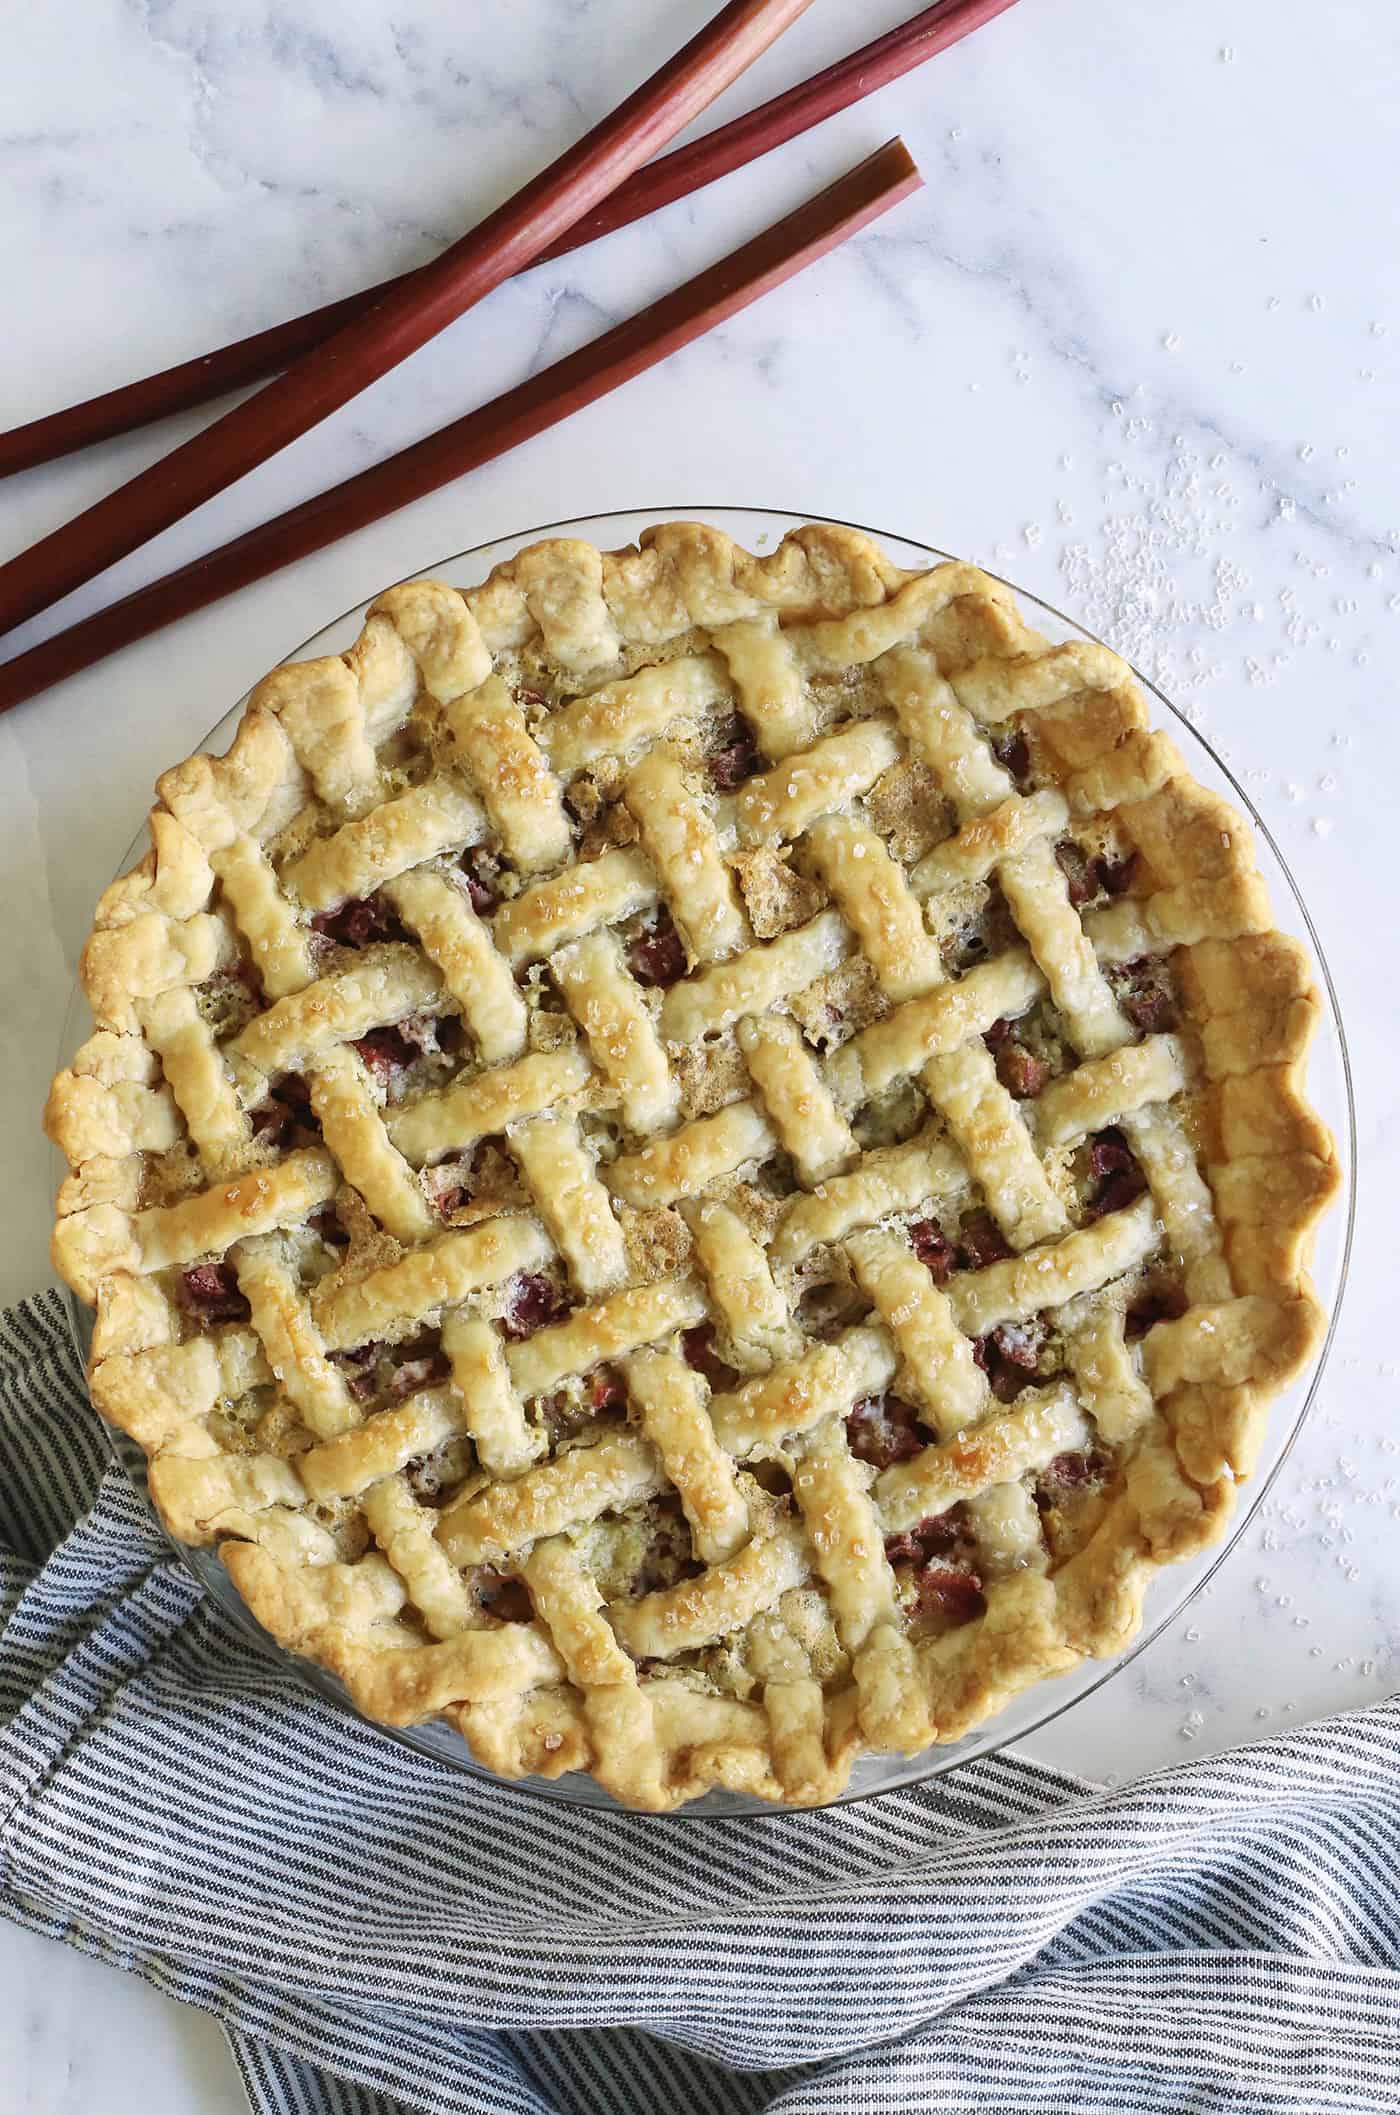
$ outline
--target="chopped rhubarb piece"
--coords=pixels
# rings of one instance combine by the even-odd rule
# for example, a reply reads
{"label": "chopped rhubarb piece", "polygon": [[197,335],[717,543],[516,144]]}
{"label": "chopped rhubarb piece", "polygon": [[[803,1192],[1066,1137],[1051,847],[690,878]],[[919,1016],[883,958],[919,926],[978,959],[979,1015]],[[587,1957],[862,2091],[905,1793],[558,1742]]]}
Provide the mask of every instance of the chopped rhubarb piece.
{"label": "chopped rhubarb piece", "polygon": [[459,1210],[472,1199],[476,1187],[475,1178],[486,1148],[483,1141],[471,1150],[448,1158],[422,1171],[422,1181],[430,1199],[439,1213],[446,1219]]}
{"label": "chopped rhubarb piece", "polygon": [[466,881],[467,892],[473,908],[481,916],[487,916],[497,908],[500,900],[499,884],[502,862],[498,854],[483,844],[468,848],[462,855],[460,866]]}
{"label": "chopped rhubarb piece", "polygon": [[867,1397],[856,1404],[846,1418],[846,1429],[851,1452],[859,1459],[880,1470],[918,1453],[929,1443],[927,1435],[917,1428],[918,1409],[895,1395]]}
{"label": "chopped rhubarb piece", "polygon": [[1177,1319],[1186,1312],[1187,1300],[1182,1288],[1171,1285],[1149,1286],[1141,1292],[1128,1308],[1125,1315],[1125,1335],[1130,1341],[1141,1337],[1158,1322]]}
{"label": "chopped rhubarb piece", "polygon": [[250,1313],[248,1302],[239,1289],[232,1266],[225,1263],[204,1263],[187,1268],[181,1275],[181,1292],[184,1303],[192,1315],[205,1322],[248,1320]]}
{"label": "chopped rhubarb piece", "polygon": [[1109,1466],[1108,1458],[1097,1450],[1065,1452],[1052,1459],[1040,1475],[1038,1488],[1052,1499],[1057,1490],[1082,1489],[1102,1482]]}
{"label": "chopped rhubarb piece", "polygon": [[1013,1024],[1009,1018],[1003,1017],[993,1023],[989,1029],[984,1032],[982,1040],[987,1049],[994,1053],[1001,1049],[1012,1036]]}
{"label": "chopped rhubarb piece", "polygon": [[1144,1033],[1165,1032],[1176,1026],[1176,1005],[1165,960],[1157,956],[1145,956],[1109,969],[1108,976],[1118,1003],[1124,1013]]}
{"label": "chopped rhubarb piece", "polygon": [[1077,909],[1090,900],[1099,890],[1093,863],[1072,840],[1063,840],[1055,846],[1055,858],[1066,878],[1070,904]]}
{"label": "chopped rhubarb piece", "polygon": [[935,1282],[940,1285],[946,1281],[955,1266],[956,1252],[945,1236],[940,1226],[934,1220],[921,1220],[910,1225],[909,1232],[912,1247],[916,1256],[929,1270]]}
{"label": "chopped rhubarb piece", "polygon": [[510,1623],[525,1623],[533,1620],[534,1612],[528,1591],[521,1580],[484,1568],[477,1575],[475,1582],[476,1597],[484,1612],[500,1621]]}
{"label": "chopped rhubarb piece", "polygon": [[966,1623],[984,1612],[986,1605],[980,1575],[974,1571],[931,1562],[916,1575],[916,1588],[920,1610],[937,1612],[954,1625]]}
{"label": "chopped rhubarb piece", "polygon": [[629,952],[629,965],[636,981],[649,986],[669,986],[685,975],[687,964],[685,949],[679,933],[664,910],[652,928],[634,942]]}
{"label": "chopped rhubarb piece", "polygon": [[314,1124],[315,1120],[311,1114],[309,1085],[302,1075],[290,1072],[280,1078],[265,1101],[248,1114],[254,1138],[282,1145],[297,1122]]}
{"label": "chopped rhubarb piece", "polygon": [[1123,1132],[1116,1127],[1110,1127],[1093,1136],[1090,1146],[1090,1170],[1097,1178],[1132,1169],[1136,1164]]}
{"label": "chopped rhubarb piece", "polygon": [[352,1044],[374,1076],[387,1088],[422,1055],[435,1053],[439,1049],[434,1018],[429,1014],[412,1015],[397,1024],[376,1029]]}
{"label": "chopped rhubarb piece", "polygon": [[1156,1033],[1168,1031],[1176,1025],[1176,1009],[1171,994],[1163,989],[1155,988],[1120,996],[1119,1003],[1133,1024],[1145,1033]]}
{"label": "chopped rhubarb piece", "polygon": [[440,1384],[450,1379],[451,1369],[447,1356],[439,1349],[403,1361],[394,1367],[388,1379],[387,1390],[392,1400],[402,1400],[421,1388]]}
{"label": "chopped rhubarb piece", "polygon": [[944,1555],[956,1548],[960,1534],[959,1523],[953,1518],[956,1508],[946,1513],[925,1518],[903,1534],[886,1538],[885,1553],[890,1564],[911,1563],[922,1566],[932,1557]]}
{"label": "chopped rhubarb piece", "polygon": [[763,768],[763,760],[756,747],[752,731],[737,715],[723,731],[724,745],[710,757],[709,766],[712,782],[719,792],[730,792]]}
{"label": "chopped rhubarb piece", "polygon": [[330,1352],[330,1361],[341,1371],[352,1394],[357,1400],[364,1401],[374,1394],[376,1385],[374,1368],[384,1347],[382,1340],[373,1340],[352,1349]]}
{"label": "chopped rhubarb piece", "polygon": [[1086,1206],[1090,1216],[1095,1218],[1125,1208],[1145,1191],[1146,1181],[1121,1130],[1112,1127],[1096,1135],[1091,1142],[1089,1154],[1090,1170],[1098,1185]]}
{"label": "chopped rhubarb piece", "polygon": [[1135,879],[1140,862],[1138,854],[1134,851],[1116,861],[1101,855],[1095,862],[1095,873],[1099,888],[1103,893],[1115,898],[1126,893]]}
{"label": "chopped rhubarb piece", "polygon": [[602,1367],[592,1376],[589,1385],[589,1402],[595,1413],[603,1414],[624,1408],[626,1401],[626,1388],[621,1376],[612,1368]]}
{"label": "chopped rhubarb piece", "polygon": [[1047,1333],[1045,1325],[1036,1320],[1026,1322],[1009,1322],[998,1325],[991,1335],[1000,1358],[1026,1372],[1036,1372]]}
{"label": "chopped rhubarb piece", "polygon": [[981,1209],[969,1214],[960,1227],[957,1248],[957,1258],[960,1268],[979,1270],[1010,1257],[1011,1251],[995,1221],[987,1210]]}
{"label": "chopped rhubarb piece", "polygon": [[375,941],[408,938],[407,932],[387,901],[380,896],[367,898],[351,898],[335,909],[317,913],[311,920],[312,929],[323,937],[350,948],[359,949]]}
{"label": "chopped rhubarb piece", "polygon": [[352,1045],[367,1067],[383,1086],[389,1086],[395,1078],[415,1062],[419,1053],[414,1044],[396,1027],[384,1027],[372,1031]]}
{"label": "chopped rhubarb piece", "polygon": [[1029,779],[1030,757],[1028,744],[1024,734],[1014,730],[1006,730],[993,740],[992,747],[997,760],[1013,779],[1022,790]]}
{"label": "chopped rhubarb piece", "polygon": [[514,695],[517,702],[523,706],[542,707],[546,702],[545,694],[537,689],[522,684],[514,687]]}
{"label": "chopped rhubarb piece", "polygon": [[680,1340],[682,1353],[687,1363],[709,1381],[711,1388],[716,1391],[728,1390],[738,1382],[738,1373],[721,1358],[715,1347],[715,1333],[713,1324],[706,1322],[682,1331]]}
{"label": "chopped rhubarb piece", "polygon": [[262,1142],[280,1146],[286,1141],[296,1119],[293,1110],[275,1096],[270,1096],[248,1114],[253,1137]]}
{"label": "chopped rhubarb piece", "polygon": [[550,1279],[538,1273],[523,1273],[516,1278],[511,1287],[501,1325],[506,1334],[517,1339],[524,1338],[556,1319],[566,1310],[568,1304],[565,1295]]}
{"label": "chopped rhubarb piece", "polygon": [[1048,1074],[1049,1066],[1019,1043],[1008,1042],[996,1053],[996,1069],[999,1082],[1017,1099],[1033,1099],[1042,1091]]}
{"label": "chopped rhubarb piece", "polygon": [[985,1336],[973,1341],[973,1359],[988,1377],[993,1395],[1003,1403],[1013,1401],[1037,1371],[1046,1337],[1045,1326],[1037,1321],[1025,1323],[1003,1323]]}

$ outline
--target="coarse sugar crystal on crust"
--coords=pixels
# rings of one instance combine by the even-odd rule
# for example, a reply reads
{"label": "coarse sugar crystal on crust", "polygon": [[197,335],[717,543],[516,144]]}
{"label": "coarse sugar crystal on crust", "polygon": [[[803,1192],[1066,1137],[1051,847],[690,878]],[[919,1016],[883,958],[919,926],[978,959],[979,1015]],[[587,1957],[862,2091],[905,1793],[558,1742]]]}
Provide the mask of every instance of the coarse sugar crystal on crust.
{"label": "coarse sugar crystal on crust", "polygon": [[958,562],[906,573],[858,531],[810,525],[756,558],[710,527],[675,521],[612,554],[568,538],[533,544],[475,588],[418,580],[382,595],[348,653],[279,669],[255,690],[227,756],[196,756],[161,777],[147,857],[102,896],[81,968],[96,1028],[51,1091],[46,1124],[73,1168],[59,1196],[55,1264],[96,1313],[90,1386],[99,1411],[145,1447],[155,1503],[178,1538],[216,1546],[248,1605],[277,1640],[335,1671],[363,1711],[393,1725],[446,1717],[487,1767],[507,1775],[587,1770],[624,1803],[668,1809],[719,1786],[796,1804],[833,1798],[859,1755],[953,1741],[1031,1684],[1130,1638],[1150,1573],[1219,1537],[1258,1449],[1269,1399],[1314,1356],[1324,1320],[1307,1275],[1313,1228],[1338,1186],[1334,1144],[1305,1099],[1304,1062],[1320,1008],[1302,948],[1275,930],[1244,822],[1189,775],[1116,655],[1037,636],[1002,583]]}

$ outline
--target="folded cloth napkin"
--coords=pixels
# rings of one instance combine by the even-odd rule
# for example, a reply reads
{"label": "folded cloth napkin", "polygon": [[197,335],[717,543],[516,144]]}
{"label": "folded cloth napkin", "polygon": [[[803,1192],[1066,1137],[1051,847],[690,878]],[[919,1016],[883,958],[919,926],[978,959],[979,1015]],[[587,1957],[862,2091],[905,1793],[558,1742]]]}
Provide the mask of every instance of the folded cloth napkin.
{"label": "folded cloth napkin", "polygon": [[1107,1793],[1008,1756],[972,1763],[945,1782],[826,1812],[710,1822],[582,1811],[470,1779],[417,1755],[306,1690],[288,1666],[258,1653],[182,1567],[108,1450],[87,1400],[58,1295],[46,1293],[0,1320],[0,1908],[18,1922],[127,1968],[222,2021],[258,2115],[878,2115],[878,2111],[1051,2115],[1397,2111],[1400,2094],[1400,1710],[1395,1701]]}

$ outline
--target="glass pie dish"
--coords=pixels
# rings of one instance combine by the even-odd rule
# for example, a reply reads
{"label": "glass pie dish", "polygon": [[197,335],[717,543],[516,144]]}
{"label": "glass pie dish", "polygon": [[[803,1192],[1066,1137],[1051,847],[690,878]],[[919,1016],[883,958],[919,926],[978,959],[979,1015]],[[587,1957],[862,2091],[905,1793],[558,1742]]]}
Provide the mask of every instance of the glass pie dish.
{"label": "glass pie dish", "polygon": [[[1150,684],[1143,684],[1176,723],[1173,733],[1194,777],[1253,818],[1258,865],[1271,896],[1277,923],[1309,949],[1325,1004],[1309,1072],[1309,1096],[1336,1136],[1347,1207],[1324,1221],[1315,1260],[1316,1285],[1330,1325],[1318,1360],[1274,1401],[1267,1437],[1248,1495],[1222,1546],[1158,1573],[1149,1590],[1142,1629],[1129,1646],[1107,1659],[1080,1662],[1071,1673],[1040,1683],[976,1732],[913,1756],[873,1756],[858,1762],[843,1799],[859,1798],[923,1781],[1028,1736],[1103,1684],[1173,1621],[1238,1539],[1282,1462],[1316,1391],[1342,1292],[1351,1235],[1353,1127],[1349,1070],[1335,995],[1309,918],[1286,867],[1244,792],[1200,737]],[[651,522],[668,514],[706,521],[760,555],[805,518],[766,511],[702,508],[648,510],[545,525],[446,559],[431,572],[468,583],[543,535],[566,533],[612,550],[627,545]],[[284,1659],[289,1657],[259,1630],[214,1552],[177,1545],[181,1560],[262,1648]],[[416,1750],[483,1776],[459,1735],[445,1724],[431,1723],[394,1734]],[[569,1773],[559,1778],[510,1780],[543,1795],[604,1807],[614,1802],[592,1780]],[[353,642],[364,614],[364,605],[344,615],[296,650],[294,660],[340,652]],[[712,1791],[683,1810],[699,1816],[773,1811],[772,1804],[738,1793]],[[1091,637],[1052,608],[1016,590],[1049,640],[1055,643]],[[871,531],[896,563],[918,568],[947,555],[896,536]],[[320,1693],[352,1709],[337,1679],[308,1662],[294,1660],[299,1676]],[[227,744],[243,705],[242,701],[211,730],[204,747],[218,751]],[[139,1484],[145,1481],[141,1455],[113,1436],[119,1456]],[[75,1326],[85,1352],[88,1316],[75,1307]],[[75,1004],[69,1028],[77,1030],[80,1014]]]}

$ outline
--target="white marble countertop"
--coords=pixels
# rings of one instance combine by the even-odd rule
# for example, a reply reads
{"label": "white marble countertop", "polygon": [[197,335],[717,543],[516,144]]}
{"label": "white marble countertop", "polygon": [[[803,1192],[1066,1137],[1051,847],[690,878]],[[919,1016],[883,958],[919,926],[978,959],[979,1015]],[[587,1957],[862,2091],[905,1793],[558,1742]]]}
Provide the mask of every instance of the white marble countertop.
{"label": "white marble countertop", "polygon": [[[1399,1675],[1400,1561],[1390,1197],[1400,1177],[1400,1110],[1388,970],[1393,825],[1377,787],[1400,766],[1400,317],[1378,239],[1393,210],[1400,25],[1386,0],[1350,0],[1321,24],[1283,21],[1272,0],[1189,0],[1157,13],[1090,0],[1030,0],[919,74],[692,203],[508,287],[336,418],[62,611],[92,606],[444,422],[655,297],[901,129],[929,179],[918,199],[716,336],[511,457],[0,720],[0,854],[8,954],[0,1084],[10,1179],[0,1240],[0,1294],[9,1299],[44,1284],[51,1169],[36,1123],[89,910],[143,813],[153,775],[300,638],[386,581],[497,534],[610,507],[759,503],[876,523],[995,565],[1137,656],[1227,754],[1291,862],[1328,952],[1350,1035],[1363,1171],[1351,1289],[1319,1403],[1268,1504],[1211,1590],[1131,1670],[1034,1746],[1052,1759],[1123,1774],[1386,1693]],[[617,99],[710,11],[697,0],[526,0],[492,11],[489,38],[444,1],[91,0],[83,10],[29,7],[8,22],[0,127],[8,209],[0,219],[0,419],[36,415],[427,257]],[[243,2097],[217,2029],[132,1979],[0,1924],[0,2106],[6,2115],[226,2115]],[[16,550],[170,444],[168,428],[8,483],[0,551]],[[822,62],[910,11],[894,0],[856,10],[823,0],[723,105],[741,109]]]}

